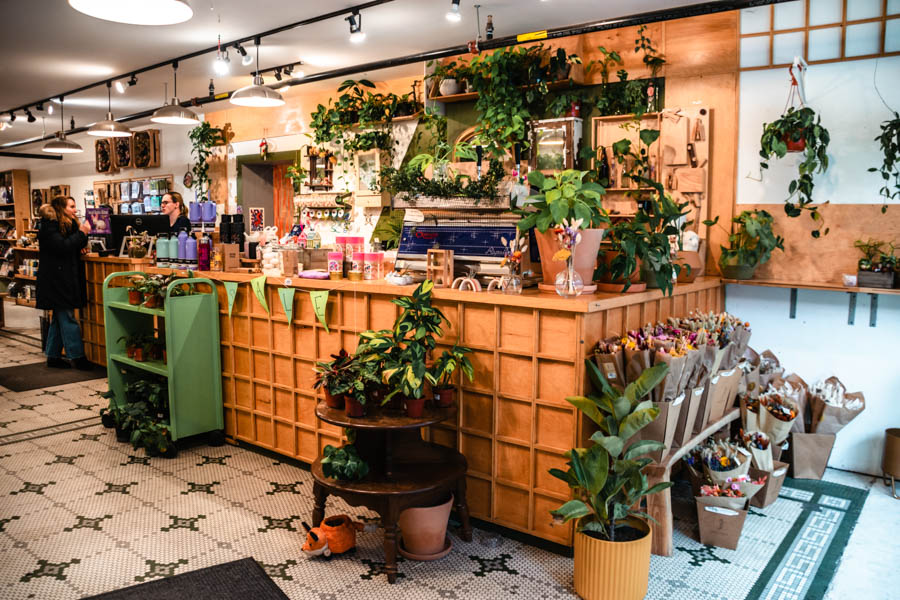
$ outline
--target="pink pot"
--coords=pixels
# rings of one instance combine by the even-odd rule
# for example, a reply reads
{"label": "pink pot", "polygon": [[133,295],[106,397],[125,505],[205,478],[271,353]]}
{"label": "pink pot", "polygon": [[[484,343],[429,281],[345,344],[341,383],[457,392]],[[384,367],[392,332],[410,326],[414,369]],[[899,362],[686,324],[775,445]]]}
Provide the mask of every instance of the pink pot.
{"label": "pink pot", "polygon": [[448,521],[454,498],[452,494],[446,502],[436,506],[428,507],[410,508],[401,512],[398,522],[401,531],[403,546],[408,553],[419,555],[433,555],[443,551],[445,544]]}
{"label": "pink pot", "polygon": [[[575,248],[575,267],[586,287],[591,284],[601,243],[606,229],[586,229],[581,232],[582,240]],[[553,261],[553,256],[559,249],[559,244],[551,228],[542,233],[534,229],[541,260],[541,268],[543,276],[543,283],[550,286],[555,284],[557,274],[566,268],[566,261]]]}

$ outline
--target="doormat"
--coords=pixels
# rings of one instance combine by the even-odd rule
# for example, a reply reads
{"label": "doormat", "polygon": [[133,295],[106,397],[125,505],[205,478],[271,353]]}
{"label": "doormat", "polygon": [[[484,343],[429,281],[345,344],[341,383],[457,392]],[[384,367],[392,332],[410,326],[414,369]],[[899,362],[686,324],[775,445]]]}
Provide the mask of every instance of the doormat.
{"label": "doormat", "polygon": [[822,481],[787,478],[775,503],[763,509],[750,508],[737,549],[732,550],[700,544],[693,498],[686,482],[678,482],[673,490],[673,513],[675,520],[674,552],[672,557],[652,556],[648,599],[679,598],[720,598],[758,600],[790,598],[794,600],[817,600],[823,597],[830,583],[868,495],[868,490]]}
{"label": "doormat", "polygon": [[214,598],[218,600],[287,600],[288,598],[253,558],[246,558],[177,575],[86,598],[85,600],[148,600],[152,599],[181,600],[196,600],[206,598]]}
{"label": "doormat", "polygon": [[36,389],[52,387],[107,377],[107,368],[95,364],[93,370],[85,371],[73,368],[67,369],[48,368],[45,361],[40,362],[4,368],[0,369],[0,386],[7,388],[12,391],[19,392]]}

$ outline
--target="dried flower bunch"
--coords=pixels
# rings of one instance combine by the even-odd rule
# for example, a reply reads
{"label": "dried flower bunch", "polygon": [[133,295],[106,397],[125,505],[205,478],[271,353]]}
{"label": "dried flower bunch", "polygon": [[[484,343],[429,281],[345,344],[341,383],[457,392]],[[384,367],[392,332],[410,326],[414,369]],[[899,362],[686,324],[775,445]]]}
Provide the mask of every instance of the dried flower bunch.
{"label": "dried flower bunch", "polygon": [[500,267],[508,266],[516,273],[521,265],[523,253],[527,248],[527,238],[523,236],[509,240],[501,236],[501,241],[504,247],[504,258],[501,260]]}
{"label": "dried flower bunch", "polygon": [[561,224],[556,225],[554,232],[561,248],[553,256],[553,261],[567,261],[571,256],[575,247],[583,239],[580,230],[584,219],[563,219]]}

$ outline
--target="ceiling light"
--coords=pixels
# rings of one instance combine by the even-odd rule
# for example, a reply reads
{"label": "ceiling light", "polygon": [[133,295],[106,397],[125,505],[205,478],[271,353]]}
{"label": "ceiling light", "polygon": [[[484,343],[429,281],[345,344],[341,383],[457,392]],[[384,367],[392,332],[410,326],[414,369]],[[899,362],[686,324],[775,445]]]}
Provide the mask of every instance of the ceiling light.
{"label": "ceiling light", "polygon": [[230,70],[230,57],[229,59],[227,48],[223,51],[221,44],[221,36],[218,37],[218,48],[213,66],[215,73],[220,76],[224,76],[228,74]]}
{"label": "ceiling light", "polygon": [[461,22],[461,15],[459,9],[460,0],[452,0],[450,9],[445,15],[447,20],[453,22]]}
{"label": "ceiling light", "polygon": [[[284,74],[295,79],[301,79],[305,77],[305,72],[301,69],[295,69],[295,65],[289,65],[283,69]],[[303,64],[302,60],[299,65]]]}
{"label": "ceiling light", "polygon": [[9,115],[9,122],[11,123],[15,121],[16,120],[16,116],[14,112],[10,112]]}
{"label": "ceiling light", "polygon": [[274,90],[282,94],[289,90],[291,86],[287,85],[284,85]]}
{"label": "ceiling light", "polygon": [[61,109],[60,113],[61,125],[61,129],[57,134],[57,138],[49,142],[43,146],[42,151],[49,153],[61,154],[70,153],[79,153],[83,152],[83,148],[75,142],[66,139],[64,128],[64,98],[60,96],[60,103]]}
{"label": "ceiling light", "polygon": [[1,122],[0,123],[0,132],[4,131],[12,127],[8,122],[4,121],[3,121]]}
{"label": "ceiling light", "polygon": [[241,62],[243,66],[248,66],[253,63],[253,59],[241,44],[237,43],[233,45],[235,49],[239,54],[242,58]]}
{"label": "ceiling light", "polygon": [[177,96],[177,72],[178,64],[177,61],[172,63],[173,68],[174,90],[174,95],[170,103],[166,103],[154,112],[150,119],[153,122],[157,123],[183,125],[195,125],[200,123],[200,119],[191,109],[180,106],[180,102]]}
{"label": "ceiling light", "polygon": [[351,15],[344,19],[349,22],[350,29],[350,41],[353,43],[361,43],[365,40],[366,35],[362,30],[362,22],[361,15],[358,11],[354,11]]}
{"label": "ceiling light", "polygon": [[68,0],[71,7],[80,12],[96,18],[115,22],[139,25],[170,25],[184,22],[192,18],[193,12],[187,0],[155,0],[151,2],[144,0]]}
{"label": "ceiling light", "polygon": [[54,108],[52,104],[48,104],[47,111],[47,113],[48,115],[52,115],[54,111]]}
{"label": "ceiling light", "polygon": [[125,85],[123,84],[121,80],[115,82],[115,86],[116,90],[119,94],[124,94],[126,90]]}
{"label": "ceiling light", "polygon": [[27,108],[25,109],[25,113],[27,116],[27,122],[32,123],[36,121],[36,117],[29,111],[31,110]]}
{"label": "ceiling light", "polygon": [[230,100],[231,103],[239,106],[254,107],[269,107],[280,106],[286,104],[280,93],[265,85],[263,79],[259,73],[259,51],[260,39],[256,38],[254,41],[256,48],[256,72],[251,85],[241,88],[233,93]]}
{"label": "ceiling light", "polygon": [[281,68],[276,68],[274,72],[275,79],[280,82],[281,81],[283,77]]}
{"label": "ceiling light", "polygon": [[114,120],[111,110],[111,82],[107,81],[108,101],[108,111],[106,119],[96,123],[88,129],[87,134],[98,137],[128,137],[132,135],[131,130],[125,125]]}

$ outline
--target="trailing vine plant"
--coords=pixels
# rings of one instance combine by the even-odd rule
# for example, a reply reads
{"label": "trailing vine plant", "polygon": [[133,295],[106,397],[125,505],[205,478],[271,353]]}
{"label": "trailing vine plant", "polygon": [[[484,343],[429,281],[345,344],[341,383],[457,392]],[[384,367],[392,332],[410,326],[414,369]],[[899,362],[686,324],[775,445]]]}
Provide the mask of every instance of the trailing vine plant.
{"label": "trailing vine plant", "polygon": [[225,143],[222,129],[213,127],[208,121],[204,121],[190,131],[188,135],[192,143],[192,151],[195,161],[191,169],[194,181],[193,186],[197,199],[202,199],[209,190],[210,179],[208,173],[209,169],[208,160],[212,153],[212,147]]}
{"label": "trailing vine plant", "polygon": [[900,114],[894,111],[893,118],[883,122],[881,126],[881,134],[873,139],[879,143],[883,156],[882,166],[869,168],[868,172],[880,172],[884,184],[879,191],[885,200],[880,211],[886,213],[888,206],[887,201],[900,198]]}

